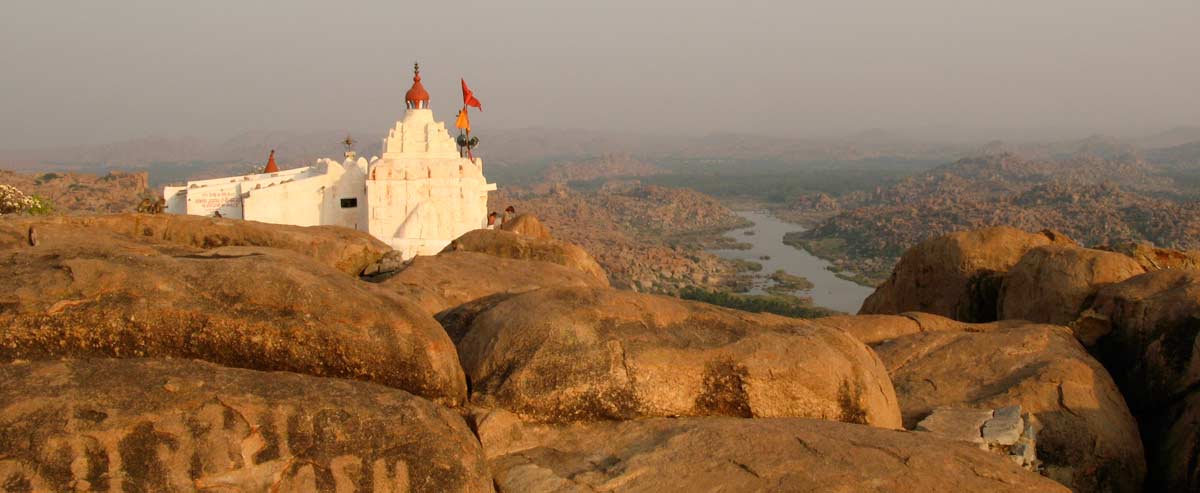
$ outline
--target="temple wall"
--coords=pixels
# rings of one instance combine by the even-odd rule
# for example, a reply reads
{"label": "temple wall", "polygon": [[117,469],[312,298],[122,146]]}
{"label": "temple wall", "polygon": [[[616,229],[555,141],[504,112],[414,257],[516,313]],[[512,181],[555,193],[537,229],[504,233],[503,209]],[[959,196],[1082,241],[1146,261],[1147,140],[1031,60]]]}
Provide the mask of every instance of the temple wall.
{"label": "temple wall", "polygon": [[320,175],[253,190],[243,199],[245,212],[244,219],[270,223],[303,226],[312,226],[321,225],[321,214],[324,201],[324,189],[331,183],[327,175]]}

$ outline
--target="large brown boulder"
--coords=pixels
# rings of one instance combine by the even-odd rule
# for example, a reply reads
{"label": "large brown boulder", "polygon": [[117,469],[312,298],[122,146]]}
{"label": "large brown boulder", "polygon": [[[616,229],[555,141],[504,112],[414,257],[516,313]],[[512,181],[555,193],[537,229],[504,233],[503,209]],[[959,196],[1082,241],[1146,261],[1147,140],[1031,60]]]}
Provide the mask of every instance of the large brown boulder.
{"label": "large brown boulder", "polygon": [[966,327],[964,331],[923,332],[874,345],[874,349],[888,367],[900,403],[905,425],[911,427],[939,406],[993,409],[1018,404],[1043,426],[1037,437],[1037,456],[1045,462],[1045,473],[1080,492],[1139,491],[1146,472],[1138,428],[1117,388],[1105,369],[1086,352],[1067,327],[1031,324],[1018,325],[988,324]]}
{"label": "large brown boulder", "polygon": [[608,283],[584,272],[554,263],[532,260],[519,260],[466,251],[451,251],[432,256],[417,256],[398,273],[380,284],[414,301],[431,313],[435,314],[474,300],[498,294],[515,294],[545,287],[575,286],[580,287],[606,287]]}
{"label": "large brown boulder", "polygon": [[1002,274],[1018,262],[1027,251],[1035,247],[1056,243],[1071,243],[1068,239],[1052,232],[1029,233],[1009,227],[995,227],[956,233],[928,240],[905,251],[889,279],[864,301],[860,314],[896,314],[913,311],[931,313],[966,322],[986,322],[996,320],[996,302]]}
{"label": "large brown boulder", "polygon": [[70,357],[173,357],[202,359],[229,366],[266,370],[280,370],[377,382],[455,406],[466,397],[465,381],[453,344],[435,320],[421,308],[382,287],[360,281],[294,252],[259,247],[226,247],[207,250],[132,241],[98,231],[87,244],[9,249],[0,257],[0,361]]}
{"label": "large brown boulder", "polygon": [[232,369],[197,361],[148,359],[94,359],[0,364],[0,473],[5,491],[367,491],[388,492],[421,491],[485,492],[493,490],[479,444],[460,416],[440,406],[398,390],[370,384],[287,373]]}
{"label": "large brown boulder", "polygon": [[501,225],[500,229],[512,232],[526,236],[541,239],[552,239],[548,229],[543,225],[537,217],[531,214],[520,214]]}
{"label": "large brown boulder", "polygon": [[442,252],[461,251],[477,252],[499,257],[523,260],[534,260],[558,264],[582,271],[607,284],[609,279],[602,267],[582,248],[574,244],[557,240],[531,237],[509,231],[481,229],[471,231],[452,241]]}
{"label": "large brown boulder", "polygon": [[1110,283],[1119,282],[1144,272],[1143,268],[1132,258],[1118,253],[1066,245],[1050,245],[1031,249],[1005,274],[998,303],[1000,319],[1021,319],[1035,322],[1065,325],[1073,322],[1084,308],[1083,304],[1100,287]]}
{"label": "large brown boulder", "polygon": [[627,419],[650,416],[701,416],[718,415],[748,417],[803,416],[899,428],[898,408],[884,367],[866,346],[843,332],[796,319],[743,312],[662,296],[595,288],[557,288],[539,290],[505,299],[475,317],[459,346],[460,356],[472,386],[472,403],[505,408],[533,419],[559,422],[596,419]]}
{"label": "large brown boulder", "polygon": [[141,242],[169,244],[206,249],[225,246],[256,246],[278,248],[302,254],[347,274],[356,275],[392,248],[367,233],[346,228],[331,226],[303,227],[190,215],[126,213],[122,214],[75,216],[49,216],[0,220],[0,250],[26,244],[29,227],[35,228],[40,245],[52,247],[90,241],[91,234],[110,233]]}
{"label": "large brown boulder", "polygon": [[1089,307],[1074,324],[1077,335],[1110,370],[1142,424],[1150,467],[1149,485],[1158,491],[1198,491],[1200,487],[1200,438],[1197,431],[1200,420],[1200,269],[1168,269],[1152,271],[1100,289]]}
{"label": "large brown boulder", "polygon": [[1200,292],[1200,270],[1186,269],[1169,269],[1146,273],[1100,289],[1089,307],[1074,325],[1080,338],[1113,373],[1135,412],[1160,409],[1184,396],[1187,391],[1200,385]]}
{"label": "large brown boulder", "polygon": [[1068,492],[1063,486],[1037,474],[1023,470],[1008,459],[964,443],[949,441],[924,433],[905,432],[831,421],[790,418],[755,419],[717,418],[656,418],[631,421],[583,423],[567,426],[528,425],[503,416],[486,415],[477,426],[498,492],[558,491],[565,492],[621,491],[626,492],[690,491],[749,492],[769,491],[872,492],[904,493],[985,491]]}

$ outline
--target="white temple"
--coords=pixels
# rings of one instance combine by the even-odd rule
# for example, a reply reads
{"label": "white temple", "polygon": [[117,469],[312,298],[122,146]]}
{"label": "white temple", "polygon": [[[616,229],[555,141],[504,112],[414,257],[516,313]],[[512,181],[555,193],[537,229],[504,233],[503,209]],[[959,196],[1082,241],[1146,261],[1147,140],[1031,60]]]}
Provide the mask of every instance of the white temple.
{"label": "white temple", "polygon": [[322,158],[314,166],[280,171],[275,164],[273,152],[264,173],[189,182],[184,186],[164,188],[168,212],[180,214],[211,215],[272,223],[304,226],[337,225],[364,231],[389,244],[406,259],[419,255],[435,255],[454,239],[471,230],[485,227],[487,216],[487,193],[497,186],[486,182],[480,159],[464,157],[443,123],[435,120],[428,106],[429,96],[420,82],[419,70],[415,70],[413,86],[406,95],[406,113],[384,139],[382,156],[369,161],[348,151],[343,162]]}

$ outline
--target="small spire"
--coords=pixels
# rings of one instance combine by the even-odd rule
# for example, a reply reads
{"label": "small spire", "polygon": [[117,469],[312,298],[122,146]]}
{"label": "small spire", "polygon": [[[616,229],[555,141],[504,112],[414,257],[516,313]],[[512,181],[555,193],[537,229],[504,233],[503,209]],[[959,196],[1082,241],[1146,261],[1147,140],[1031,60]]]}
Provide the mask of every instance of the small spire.
{"label": "small spire", "polygon": [[348,133],[346,137],[342,142],[345,148],[345,157],[352,159],[357,156],[353,149],[353,146],[356,142]]}
{"label": "small spire", "polygon": [[278,167],[275,160],[275,150],[272,149],[270,152],[269,160],[262,173],[275,173],[279,171]]}

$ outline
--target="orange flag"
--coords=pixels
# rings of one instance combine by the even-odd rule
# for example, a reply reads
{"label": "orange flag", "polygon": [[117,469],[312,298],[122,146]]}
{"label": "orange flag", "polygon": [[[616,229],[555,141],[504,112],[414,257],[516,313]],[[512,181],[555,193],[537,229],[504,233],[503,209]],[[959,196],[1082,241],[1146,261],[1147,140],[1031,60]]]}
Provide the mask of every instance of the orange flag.
{"label": "orange flag", "polygon": [[470,124],[466,105],[460,111],[457,118],[456,125],[455,123],[456,128],[462,129],[469,133],[470,131]]}
{"label": "orange flag", "polygon": [[464,107],[469,106],[474,106],[482,111],[481,102],[474,96],[472,91],[468,87],[464,79],[460,78],[462,89],[463,95]]}

